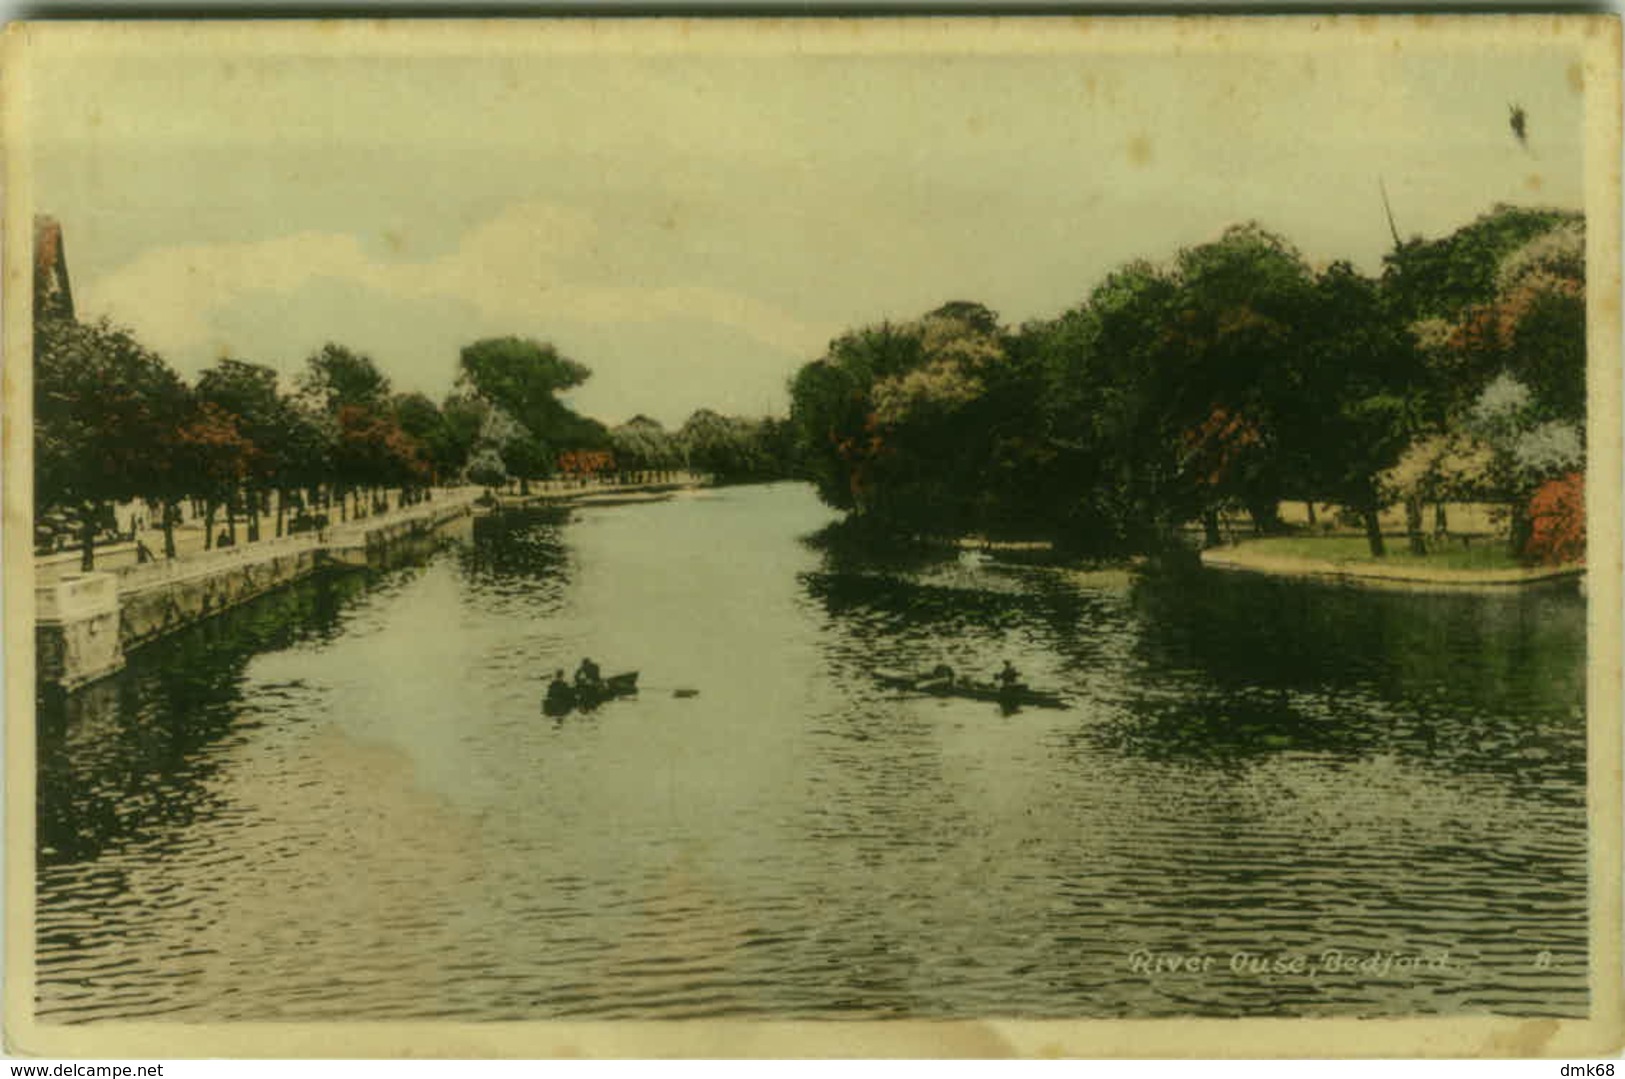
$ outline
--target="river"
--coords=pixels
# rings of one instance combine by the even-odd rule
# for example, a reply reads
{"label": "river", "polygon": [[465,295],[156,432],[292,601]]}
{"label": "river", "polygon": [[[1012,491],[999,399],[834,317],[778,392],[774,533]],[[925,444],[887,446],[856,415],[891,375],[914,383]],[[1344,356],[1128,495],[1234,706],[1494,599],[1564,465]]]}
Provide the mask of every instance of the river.
{"label": "river", "polygon": [[[308,581],[136,652],[123,674],[39,708],[38,1009],[42,1021],[404,1019],[1514,1014],[1581,1017],[1586,1013],[1585,602],[1563,590],[1479,596],[1369,592],[1213,572],[1172,579],[1066,572],[963,555],[880,564],[803,541],[833,517],[803,485],[706,490],[669,501],[490,517],[416,567]],[[987,677],[1009,657],[1035,685],[1064,689],[1069,708],[1002,713],[992,703],[907,697],[876,682],[874,668],[951,665]],[[538,709],[548,677],[583,657],[642,672],[639,696],[553,721]]]}

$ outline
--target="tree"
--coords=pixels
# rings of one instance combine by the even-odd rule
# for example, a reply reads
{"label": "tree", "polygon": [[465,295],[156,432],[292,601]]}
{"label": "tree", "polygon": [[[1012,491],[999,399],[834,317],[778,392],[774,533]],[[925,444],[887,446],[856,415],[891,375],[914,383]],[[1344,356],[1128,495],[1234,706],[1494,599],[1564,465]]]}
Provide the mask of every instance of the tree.
{"label": "tree", "polygon": [[[224,357],[199,375],[195,391],[198,401],[210,403],[235,418],[238,429],[252,448],[245,459],[243,505],[248,515],[248,541],[259,540],[259,515],[263,494],[275,486],[285,465],[281,454],[285,419],[282,400],[278,392],[278,377],[274,368]],[[235,493],[227,497],[228,528],[235,543],[235,497]]]}
{"label": "tree", "polygon": [[507,483],[508,476],[503,460],[494,447],[482,446],[474,451],[467,462],[467,477],[473,482],[492,489],[501,487]]}
{"label": "tree", "polygon": [[1164,367],[1153,391],[1183,448],[1191,444],[1192,433],[1209,432],[1196,444],[1212,446],[1213,437],[1227,431],[1245,441],[1228,440],[1228,466],[1215,474],[1201,458],[1183,459],[1181,474],[1189,489],[1182,496],[1203,514],[1229,500],[1245,505],[1260,531],[1277,528],[1277,505],[1295,478],[1290,475],[1280,432],[1307,405],[1294,370],[1302,357],[1302,335],[1314,294],[1314,278],[1299,253],[1282,238],[1253,223],[1228,228],[1218,240],[1181,251],[1175,263],[1180,287],[1163,338]]}
{"label": "tree", "polygon": [[342,474],[349,476],[358,487],[375,488],[396,486],[406,490],[426,483],[430,468],[420,452],[420,445],[402,430],[393,417],[379,414],[361,405],[341,406],[337,417],[338,435],[335,450],[335,462]]}
{"label": "tree", "polygon": [[331,342],[309,357],[299,381],[301,403],[319,417],[329,436],[330,486],[339,503],[341,520],[347,518],[346,500],[353,497],[359,513],[361,490],[391,484],[405,476],[421,477],[419,469],[402,471],[390,463],[397,448],[410,446],[395,420],[389,380],[370,357]]}
{"label": "tree", "polygon": [[[1494,295],[1464,309],[1446,344],[1472,359],[1472,366],[1491,377],[1506,370],[1533,392],[1537,406],[1548,419],[1582,420],[1585,414],[1585,238],[1583,221],[1565,221],[1511,252],[1501,263]],[[1480,377],[1474,385],[1481,388],[1488,380]]]}
{"label": "tree", "polygon": [[230,502],[249,469],[249,461],[255,451],[253,444],[241,432],[238,418],[213,402],[197,402],[193,413],[178,431],[178,451],[192,493],[203,497],[205,505],[204,528],[206,550],[215,546],[214,520],[219,506]]}
{"label": "tree", "polygon": [[325,487],[331,482],[334,472],[336,424],[333,418],[316,412],[306,401],[298,397],[284,395],[280,398],[276,421],[278,456],[277,488],[278,500],[276,526],[277,536],[285,531],[285,511],[290,504],[305,507],[316,503]]}
{"label": "tree", "polygon": [[560,354],[552,344],[512,336],[484,339],[465,347],[460,354],[459,384],[469,386],[488,403],[503,410],[528,433],[527,445],[511,447],[515,452],[503,453],[511,471],[517,471],[522,482],[550,471],[551,448],[602,448],[609,441],[603,426],[582,418],[557,398],[558,394],[583,383],[591,374],[589,368]]}
{"label": "tree", "polygon": [[1453,321],[1437,319],[1422,324],[1431,364],[1446,375],[1432,421],[1436,430],[1451,438],[1472,437],[1488,447],[1487,464],[1479,485],[1510,507],[1512,552],[1520,558],[1528,553],[1531,532],[1530,501],[1536,489],[1583,469],[1586,406],[1585,249],[1584,220],[1576,215],[1549,214],[1529,222],[1497,262],[1491,286],[1455,311]]}
{"label": "tree", "polygon": [[1446,531],[1442,505],[1448,501],[1486,501],[1496,496],[1486,485],[1493,466],[1494,452],[1487,443],[1464,432],[1424,434],[1412,440],[1394,465],[1379,477],[1379,489],[1401,499],[1406,509],[1407,531],[1413,553],[1425,553],[1426,545],[1422,533],[1422,506],[1431,501],[1436,507],[1435,533],[1441,535]]}
{"label": "tree", "polygon": [[1383,278],[1383,292],[1397,318],[1408,323],[1418,344],[1426,382],[1424,419],[1434,430],[1445,431],[1457,425],[1487,385],[1503,371],[1510,371],[1539,395],[1552,418],[1582,419],[1584,412],[1584,219],[1570,212],[1499,207],[1448,237],[1434,241],[1412,240],[1387,257]]}
{"label": "tree", "polygon": [[927,314],[926,319],[938,320],[960,324],[973,333],[985,337],[997,336],[1000,331],[998,314],[980,302],[959,300],[946,303]]}
{"label": "tree", "polygon": [[174,434],[188,409],[188,394],[181,380],[158,355],[145,348],[126,330],[104,320],[88,324],[65,319],[42,318],[35,326],[34,386],[36,502],[41,517],[53,507],[76,515],[80,534],[82,571],[93,570],[95,537],[113,502],[151,495],[182,480],[173,460]]}
{"label": "tree", "polygon": [[1579,425],[1568,421],[1543,419],[1543,411],[1531,391],[1510,373],[1503,373],[1486,387],[1463,422],[1464,431],[1490,446],[1489,468],[1481,483],[1509,507],[1511,516],[1510,545],[1513,556],[1524,557],[1530,541],[1529,503],[1534,493],[1543,484],[1583,469],[1584,448]]}
{"label": "tree", "polygon": [[1393,299],[1399,316],[1409,323],[1437,317],[1452,323],[1470,306],[1486,302],[1495,294],[1502,264],[1506,257],[1540,235],[1581,220],[1579,213],[1499,205],[1443,239],[1413,238],[1400,244],[1386,257],[1382,284]]}
{"label": "tree", "polygon": [[390,391],[390,382],[370,357],[331,342],[307,359],[306,368],[299,381],[302,393],[323,413],[335,416],[344,405],[377,409],[387,404]]}
{"label": "tree", "polygon": [[822,500],[836,509],[866,512],[870,469],[881,448],[871,429],[872,406],[870,396],[876,368],[882,366],[888,353],[910,350],[913,342],[889,324],[847,334],[831,342],[825,356],[798,369],[790,384],[791,416],[810,475]]}
{"label": "tree", "polygon": [[[688,418],[670,442],[690,467],[709,473],[719,482],[744,482],[783,478],[789,471],[788,444],[791,440],[786,431],[770,420],[721,415],[710,409],[699,409]],[[652,432],[645,426],[642,433],[646,439]]]}
{"label": "tree", "polygon": [[1530,536],[1523,553],[1533,561],[1549,564],[1579,563],[1585,560],[1586,536],[1583,473],[1572,472],[1563,476],[1545,481],[1532,495],[1528,512],[1531,523]]}
{"label": "tree", "polygon": [[471,457],[490,406],[475,394],[454,391],[446,396],[439,408],[440,421],[426,443],[430,460],[442,482],[448,482],[472,466]]}
{"label": "tree", "polygon": [[1163,373],[1170,363],[1168,328],[1179,306],[1181,283],[1176,273],[1145,260],[1136,260],[1113,272],[1091,291],[1084,303],[1041,331],[1040,351],[1046,373],[1045,397],[1053,442],[1068,481],[1064,535],[1072,546],[1095,554],[1166,549],[1177,543],[1176,528],[1195,511],[1181,504],[1185,485],[1180,456],[1182,437],[1190,422],[1179,423],[1164,405]]}
{"label": "tree", "polygon": [[445,474],[440,464],[447,442],[444,431],[446,421],[439,407],[425,395],[420,393],[396,394],[393,403],[393,419],[402,432],[413,441],[423,476],[427,476],[430,483],[443,482]]}
{"label": "tree", "polygon": [[867,327],[834,340],[824,358],[799,370],[791,385],[791,421],[797,434],[799,455],[826,501],[894,528],[933,531],[969,527],[996,514],[986,471],[994,466],[994,447],[1023,410],[1003,407],[1009,402],[988,392],[995,383],[1005,390],[1017,383],[1007,378],[1009,357],[994,314],[983,306],[958,300],[911,322]]}
{"label": "tree", "polygon": [[646,416],[638,415],[609,431],[610,444],[620,468],[624,471],[666,471],[680,467],[683,462],[683,451],[676,438],[657,421]]}
{"label": "tree", "polygon": [[1341,503],[1361,516],[1373,557],[1386,554],[1378,516],[1388,497],[1379,478],[1396,465],[1414,435],[1422,428],[1425,409],[1425,374],[1415,343],[1377,281],[1362,276],[1345,263],[1334,263],[1316,278],[1300,339],[1301,350],[1284,401],[1296,399],[1301,407],[1295,412],[1282,407],[1277,413],[1286,454],[1304,493]]}
{"label": "tree", "polygon": [[1047,478],[1040,489],[1068,506],[1066,531],[1074,545],[1097,551],[1177,547],[1182,524],[1200,517],[1210,543],[1218,540],[1218,513],[1227,506],[1245,506],[1261,530],[1276,528],[1279,499],[1306,484],[1288,434],[1306,407],[1299,375],[1306,318],[1314,303],[1314,278],[1294,247],[1255,223],[1229,228],[1216,240],[1181,250],[1168,267],[1137,260],[1110,274],[1081,305],[1052,322],[1022,328],[1012,354],[1037,356],[1042,372],[1028,471]]}

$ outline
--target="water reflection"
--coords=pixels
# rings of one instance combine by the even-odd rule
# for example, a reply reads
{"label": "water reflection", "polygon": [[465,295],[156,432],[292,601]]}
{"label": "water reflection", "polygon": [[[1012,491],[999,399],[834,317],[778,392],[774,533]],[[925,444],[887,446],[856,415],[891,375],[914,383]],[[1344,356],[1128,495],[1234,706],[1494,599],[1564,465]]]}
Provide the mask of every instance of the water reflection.
{"label": "water reflection", "polygon": [[[667,502],[495,517],[418,568],[308,582],[138,652],[120,677],[40,706],[39,1001],[46,1019],[597,1018],[932,1016],[1579,1014],[1585,1013],[1584,606],[1574,595],[1426,596],[1357,592],[1239,577],[1088,574],[937,550],[884,554],[800,541],[830,520],[804,488],[731,489]],[[1144,977],[1126,958],[1137,947],[1177,951],[1443,950],[1450,965],[1403,978]],[[875,668],[936,665],[987,678],[1005,661],[1070,699],[1066,709],[1001,711],[989,702],[909,695],[880,683]],[[548,676],[584,656],[642,671],[639,695],[556,724],[539,707]]]}
{"label": "water reflection", "polygon": [[1367,591],[1224,574],[1204,574],[1173,579],[1143,578],[1136,585],[1138,693],[1129,706],[1141,723],[1113,731],[1120,744],[1145,751],[1205,754],[1300,749],[1361,753],[1377,749],[1425,758],[1454,772],[1496,772],[1536,796],[1571,797],[1584,784],[1584,605],[1560,589],[1502,594],[1411,594]]}
{"label": "water reflection", "polygon": [[456,548],[462,570],[472,579],[484,583],[507,585],[517,582],[539,583],[561,586],[567,583],[569,566],[568,549],[563,537],[563,529],[570,520],[571,510],[566,507],[541,507],[476,518],[473,524],[473,542]]}
{"label": "water reflection", "polygon": [[[109,846],[145,842],[184,827],[219,807],[207,784],[219,766],[216,758],[199,751],[249,730],[238,711],[243,699],[243,669],[256,654],[301,643],[330,641],[341,630],[343,608],[367,587],[364,574],[322,576],[269,595],[143,648],[124,671],[73,694],[42,686],[37,705],[37,787],[38,861],[41,866],[93,859]],[[257,688],[258,695],[296,696],[303,687],[297,681]]]}
{"label": "water reflection", "polygon": [[[1021,828],[1005,828],[1000,870],[1020,864],[1042,893],[1065,898],[1063,919],[1035,910],[1023,924],[1083,966],[1118,963],[1099,931],[1068,920],[1080,914],[1113,928],[1105,939],[1226,955],[1243,948],[1433,948],[1456,958],[1405,985],[1344,985],[1333,993],[1343,1014],[1382,1014],[1399,999],[1418,1012],[1507,1008],[1512,1000],[1540,1015],[1584,1012],[1584,919],[1584,604],[1564,591],[1468,595],[1383,593],[1214,573],[1139,575],[1125,582],[1078,584],[1070,575],[968,559],[923,559],[876,575],[850,556],[802,579],[832,627],[825,641],[830,673],[852,698],[842,726],[882,745],[843,751],[834,769],[864,775],[913,735],[940,754],[944,741],[976,740],[979,765],[1008,768],[992,747],[1017,742],[1073,769],[1031,768]],[[1033,681],[1071,695],[1069,713],[1006,716],[972,703],[885,697],[864,678],[874,666],[987,668],[1009,654]],[[1329,1003],[1324,983],[1130,984],[1066,972],[1052,984],[1132,1002],[1141,1014],[1243,1014],[1253,1007],[1300,1015]],[[988,817],[962,811],[964,791],[934,782],[925,762],[900,770],[931,794],[929,814],[973,830]],[[1530,970],[1530,940],[1568,971]],[[1014,912],[1023,906],[1007,889],[1000,896]]]}

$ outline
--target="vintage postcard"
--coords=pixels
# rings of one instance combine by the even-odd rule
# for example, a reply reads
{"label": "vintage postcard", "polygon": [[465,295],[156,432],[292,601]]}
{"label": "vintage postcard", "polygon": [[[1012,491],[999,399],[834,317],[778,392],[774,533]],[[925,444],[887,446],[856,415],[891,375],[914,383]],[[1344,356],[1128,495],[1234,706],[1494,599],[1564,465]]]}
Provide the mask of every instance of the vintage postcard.
{"label": "vintage postcard", "polygon": [[1592,1056],[1620,1049],[1619,21],[1585,16],[20,23],[4,39],[7,1049],[37,1056]]}

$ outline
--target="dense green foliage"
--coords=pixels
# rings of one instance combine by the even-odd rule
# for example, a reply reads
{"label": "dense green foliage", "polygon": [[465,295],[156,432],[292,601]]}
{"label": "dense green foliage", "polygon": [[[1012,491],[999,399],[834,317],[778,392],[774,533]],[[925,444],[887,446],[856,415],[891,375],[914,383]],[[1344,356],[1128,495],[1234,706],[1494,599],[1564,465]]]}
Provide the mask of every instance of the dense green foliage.
{"label": "dense green foliage", "polygon": [[1093,554],[1153,551],[1177,543],[1182,527],[1200,521],[1215,540],[1219,510],[1245,509],[1262,533],[1279,530],[1278,505],[1287,499],[1337,503],[1364,520],[1373,554],[1384,553],[1377,512],[1395,499],[1422,497],[1398,478],[1413,447],[1470,435],[1499,378],[1518,380],[1522,402],[1474,479],[1481,495],[1520,505],[1537,481],[1574,466],[1564,425],[1580,424],[1584,410],[1583,227],[1577,215],[1498,208],[1444,240],[1400,245],[1380,278],[1365,277],[1341,261],[1316,270],[1286,241],[1254,224],[1233,227],[1212,242],[1181,250],[1165,264],[1135,261],[1112,273],[1079,304],[1056,318],[1007,329],[982,305],[957,300],[912,321],[860,327],[835,339],[823,357],[802,367],[791,380],[792,418],[807,470],[826,502],[878,528],[894,531],[1048,536]]}
{"label": "dense green foliage", "polygon": [[276,536],[384,508],[386,490],[397,490],[397,506],[419,501],[431,485],[465,481],[493,486],[554,476],[566,462],[577,475],[697,469],[725,481],[779,478],[787,474],[793,441],[783,420],[744,420],[701,409],[675,434],[642,416],[614,432],[572,410],[558,395],[584,382],[591,373],[547,344],[511,337],[476,341],[461,352],[457,386],[439,405],[422,393],[393,393],[390,381],[371,357],[330,342],[308,358],[292,389],[283,389],[275,368],[227,356],[202,372],[192,387],[127,331],[104,322],[87,324],[46,312],[35,325],[36,498],[42,544],[50,545],[59,531],[73,527],[81,543],[83,568],[93,568],[96,537],[111,526],[113,504],[145,500],[164,533],[165,556],[176,555],[174,528],[189,501],[203,520],[205,546],[239,542],[238,523],[245,522],[247,541],[260,539],[262,517],[273,513]]}
{"label": "dense green foliage", "polygon": [[1459,497],[1507,505],[1514,551],[1526,552],[1535,491],[1584,470],[1585,383],[1585,225],[1579,214],[1500,207],[1445,238],[1400,243],[1375,279],[1341,262],[1315,269],[1284,239],[1250,223],[1156,263],[1140,259],[1118,268],[1060,316],[1008,328],[983,304],[958,299],[912,320],[854,328],[792,377],[790,419],[743,419],[701,408],[673,432],[643,415],[613,429],[575,412],[563,397],[592,373],[548,343],[511,336],[478,340],[460,351],[456,386],[440,405],[421,393],[397,394],[373,359],[332,342],[308,358],[292,392],[271,367],[224,357],[189,386],[124,329],[44,311],[35,324],[36,499],[46,527],[76,526],[90,567],[95,536],[113,503],[147,499],[167,532],[186,500],[200,505],[211,542],[218,510],[234,543],[239,518],[254,539],[275,495],[276,533],[380,506],[388,488],[409,504],[435,483],[523,484],[567,470],[572,476],[697,470],[725,483],[806,475],[826,501],[875,531],[1047,536],[1086,553],[1150,552],[1175,546],[1194,521],[1216,542],[1220,511],[1245,510],[1261,532],[1277,532],[1283,499],[1339,504],[1364,521],[1372,553],[1383,553],[1378,510],[1403,500],[1414,553],[1423,549],[1421,505]]}

